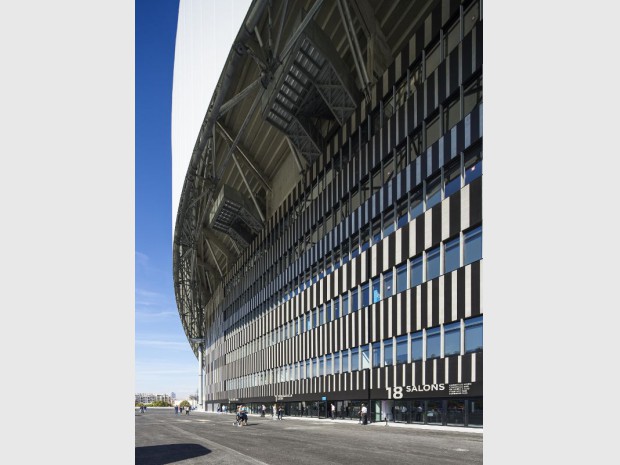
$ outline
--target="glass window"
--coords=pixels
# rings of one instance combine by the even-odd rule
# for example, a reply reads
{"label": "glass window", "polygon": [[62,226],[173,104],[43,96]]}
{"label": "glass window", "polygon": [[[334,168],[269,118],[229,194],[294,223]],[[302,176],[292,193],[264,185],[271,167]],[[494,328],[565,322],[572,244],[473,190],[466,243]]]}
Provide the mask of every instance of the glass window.
{"label": "glass window", "polygon": [[351,371],[354,371],[359,370],[359,349],[357,348],[353,348],[355,349],[351,349]]}
{"label": "glass window", "polygon": [[340,299],[337,297],[336,297],[333,302],[334,302],[333,311],[334,316],[334,320],[339,318],[340,316]]}
{"label": "glass window", "polygon": [[394,213],[393,209],[391,209],[385,213],[384,214],[384,220],[383,225],[384,223],[383,232],[383,237],[387,237],[389,235],[393,232],[395,228],[394,221]]}
{"label": "glass window", "polygon": [[411,199],[410,214],[411,219],[415,218],[424,212],[424,208],[422,198],[422,192],[418,190],[418,191],[413,194]]}
{"label": "glass window", "polygon": [[320,306],[319,315],[319,320],[318,325],[321,325],[325,323],[325,306],[323,305]]}
{"label": "glass window", "polygon": [[411,337],[411,362],[415,361],[422,360],[423,356],[423,335],[421,330],[417,332],[412,334]]}
{"label": "glass window", "polygon": [[396,363],[399,364],[408,363],[408,335],[405,334],[396,338]]}
{"label": "glass window", "polygon": [[440,250],[439,246],[429,250],[427,254],[427,280],[433,279],[439,276],[440,272]]}
{"label": "glass window", "polygon": [[465,329],[464,339],[465,347],[465,353],[475,352],[483,349],[483,319],[482,315],[477,317],[471,318],[464,321]]}
{"label": "glass window", "polygon": [[313,328],[316,328],[318,326],[318,322],[319,318],[318,319],[319,313],[318,309],[316,309],[311,311],[312,319],[312,324]]}
{"label": "glass window", "polygon": [[482,155],[479,147],[465,156],[464,169],[464,180],[465,186],[482,175]]}
{"label": "glass window", "polygon": [[445,35],[445,40],[444,40],[446,48],[446,52],[445,56],[447,57],[451,51],[455,49],[458,44],[460,40],[460,22],[458,18],[456,21],[450,28]]}
{"label": "glass window", "polygon": [[393,350],[393,343],[392,339],[388,339],[383,342],[384,354],[384,366],[393,365],[394,361]]}
{"label": "glass window", "polygon": [[325,374],[327,375],[331,375],[332,373],[332,355],[327,355],[326,358],[326,369]]}
{"label": "glass window", "polygon": [[369,305],[369,283],[366,283],[362,285],[361,292],[361,308],[365,307]]}
{"label": "glass window", "polygon": [[348,293],[344,293],[342,297],[342,316],[344,316],[348,314],[349,312],[349,300]]}
{"label": "glass window", "polygon": [[460,167],[460,160],[456,160],[456,162],[447,167],[444,172],[444,198],[448,197],[460,189],[461,172]]}
{"label": "glass window", "polygon": [[426,77],[428,78],[437,67],[439,64],[441,56],[440,55],[440,49],[439,44],[436,44],[426,55],[425,70],[426,68]]}
{"label": "glass window", "polygon": [[445,273],[451,272],[459,267],[460,261],[460,239],[461,238],[457,237],[445,243]]}
{"label": "glass window", "polygon": [[342,371],[345,372],[346,372],[350,371],[349,362],[349,357],[348,350],[344,350],[343,352],[342,350]]}
{"label": "glass window", "polygon": [[426,359],[437,358],[441,356],[441,337],[440,328],[438,327],[426,331]]}
{"label": "glass window", "polygon": [[319,368],[318,375],[316,376],[321,376],[326,374],[324,370],[324,357],[319,357]]}
{"label": "glass window", "polygon": [[396,272],[396,292],[398,293],[402,292],[407,289],[407,263],[403,263],[403,264],[397,267]]}
{"label": "glass window", "polygon": [[475,25],[479,20],[479,11],[480,9],[478,0],[474,1],[470,7],[464,12],[463,19],[464,37],[472,30]]}
{"label": "glass window", "polygon": [[411,277],[410,279],[411,283],[411,287],[415,287],[423,282],[423,259],[421,255],[411,259]]}
{"label": "glass window", "polygon": [[439,114],[429,121],[426,125],[426,146],[429,147],[433,144],[439,139],[441,135],[440,126],[440,121]]}
{"label": "glass window", "polygon": [[358,290],[359,289],[355,288],[351,291],[351,307],[350,312],[354,312],[358,310]]}
{"label": "glass window", "polygon": [[381,366],[381,354],[380,347],[381,343],[376,341],[373,345],[372,354],[373,352],[372,359],[372,364],[373,368],[376,368]]}
{"label": "glass window", "polygon": [[338,352],[334,354],[333,362],[334,364],[334,373],[336,374],[340,373],[340,353]]}
{"label": "glass window", "polygon": [[383,298],[387,298],[391,296],[392,295],[393,283],[393,272],[389,271],[384,274],[383,283]]}
{"label": "glass window", "polygon": [[371,367],[370,360],[370,351],[369,344],[365,344],[361,349],[361,368],[363,369],[367,369]]}
{"label": "glass window", "polygon": [[475,228],[464,233],[464,266],[475,261],[482,259],[482,227],[480,226]]}
{"label": "glass window", "polygon": [[314,377],[319,376],[318,365],[318,357],[315,357],[313,360],[312,376]]}
{"label": "glass window", "polygon": [[429,209],[438,204],[441,200],[441,182],[440,176],[436,176],[436,177],[428,181],[427,180],[426,199],[426,209]]}
{"label": "glass window", "polygon": [[464,96],[463,101],[463,115],[469,114],[476,106],[482,102],[483,98],[483,80],[482,76],[475,79],[469,84],[465,86],[463,93]]}
{"label": "glass window", "polygon": [[459,355],[460,353],[461,340],[461,335],[460,322],[457,321],[453,323],[444,325],[444,356]]}
{"label": "glass window", "polygon": [[326,322],[332,321],[333,320],[332,307],[331,301],[326,303]]}
{"label": "glass window", "polygon": [[308,358],[308,360],[306,360],[305,369],[305,376],[306,378],[310,378],[311,376],[311,362]]}
{"label": "glass window", "polygon": [[311,328],[311,315],[309,312],[306,316],[305,327],[305,331],[309,331]]}
{"label": "glass window", "polygon": [[372,303],[380,302],[381,298],[380,277],[378,276],[372,280]]}

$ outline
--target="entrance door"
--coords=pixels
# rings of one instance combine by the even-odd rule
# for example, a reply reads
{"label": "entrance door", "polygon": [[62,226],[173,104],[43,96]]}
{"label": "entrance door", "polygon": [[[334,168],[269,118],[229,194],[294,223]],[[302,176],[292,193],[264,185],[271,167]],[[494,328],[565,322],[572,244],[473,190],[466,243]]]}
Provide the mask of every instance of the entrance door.
{"label": "entrance door", "polygon": [[326,418],[327,416],[327,401],[319,401],[318,403],[317,401],[318,407],[318,417],[321,418]]}

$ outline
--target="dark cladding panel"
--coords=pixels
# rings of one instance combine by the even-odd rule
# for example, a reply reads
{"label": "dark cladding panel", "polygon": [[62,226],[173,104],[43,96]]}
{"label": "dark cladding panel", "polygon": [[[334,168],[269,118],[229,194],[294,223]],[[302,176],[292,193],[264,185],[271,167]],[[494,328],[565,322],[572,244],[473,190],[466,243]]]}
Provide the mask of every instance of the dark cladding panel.
{"label": "dark cladding panel", "polygon": [[471,310],[472,316],[480,315],[481,311],[481,301],[480,297],[481,285],[481,272],[480,274],[481,262],[477,261],[471,264]]}
{"label": "dark cladding panel", "polygon": [[443,309],[440,309],[440,312],[443,311],[443,317],[444,323],[448,323],[453,320],[452,315],[452,277],[454,272],[452,272],[444,275],[443,286]]}
{"label": "dark cladding panel", "polygon": [[482,176],[472,182],[470,185],[470,225],[476,225],[482,221]]}

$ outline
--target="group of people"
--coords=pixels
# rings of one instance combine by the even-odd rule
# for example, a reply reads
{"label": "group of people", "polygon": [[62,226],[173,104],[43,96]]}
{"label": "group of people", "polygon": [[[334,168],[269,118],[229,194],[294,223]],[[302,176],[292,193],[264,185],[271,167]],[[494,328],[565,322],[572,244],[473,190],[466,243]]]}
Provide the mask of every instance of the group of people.
{"label": "group of people", "polygon": [[176,405],[174,406],[175,412],[175,414],[183,414],[184,411],[186,415],[189,415],[190,409],[190,407],[184,406],[180,406]]}

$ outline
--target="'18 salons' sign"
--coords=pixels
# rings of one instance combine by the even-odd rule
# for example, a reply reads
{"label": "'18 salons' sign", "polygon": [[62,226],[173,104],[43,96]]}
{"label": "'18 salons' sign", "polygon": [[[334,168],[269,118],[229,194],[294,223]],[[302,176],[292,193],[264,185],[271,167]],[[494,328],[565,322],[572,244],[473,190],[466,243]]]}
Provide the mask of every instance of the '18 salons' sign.
{"label": "'18 salons' sign", "polygon": [[388,399],[417,398],[420,397],[438,397],[459,396],[482,395],[482,388],[481,383],[473,383],[445,383],[423,384],[389,387],[385,388]]}

